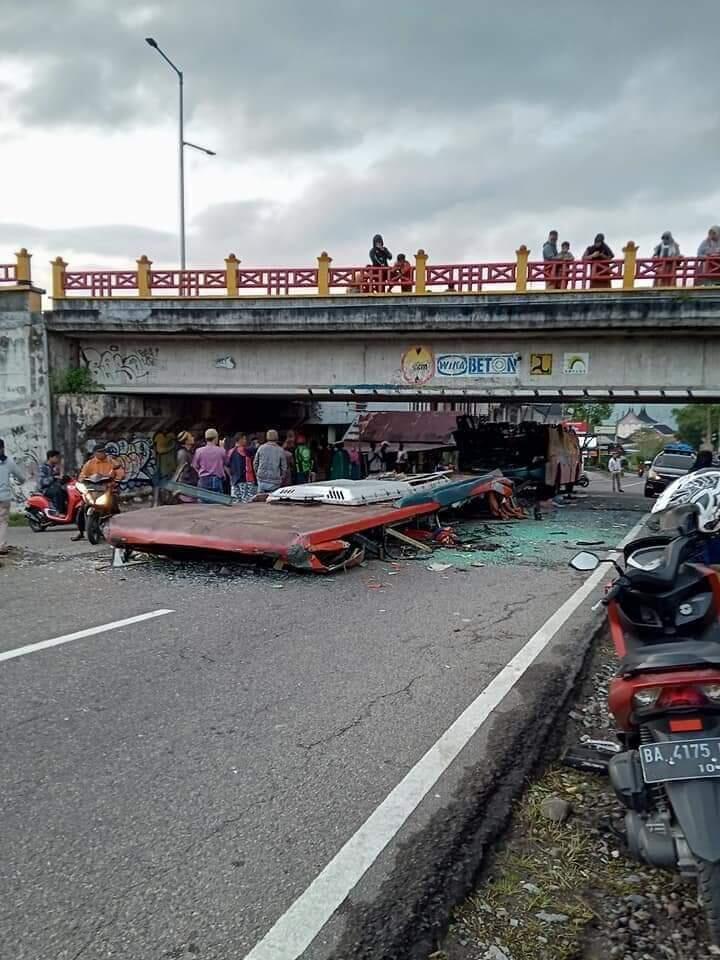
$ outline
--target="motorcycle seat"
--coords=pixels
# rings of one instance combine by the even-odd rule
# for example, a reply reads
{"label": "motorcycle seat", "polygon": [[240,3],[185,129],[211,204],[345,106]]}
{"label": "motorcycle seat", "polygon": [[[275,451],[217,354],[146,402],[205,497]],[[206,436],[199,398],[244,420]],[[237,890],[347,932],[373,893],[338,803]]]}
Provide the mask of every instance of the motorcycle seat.
{"label": "motorcycle seat", "polygon": [[657,568],[650,570],[630,567],[626,568],[625,575],[632,587],[648,592],[659,592],[664,591],[671,587],[676,580],[680,565],[687,560],[693,551],[697,549],[693,542],[682,536],[668,541],[664,546],[662,562]]}
{"label": "motorcycle seat", "polygon": [[645,672],[657,672],[696,668],[720,667],[720,642],[711,640],[700,641],[686,638],[677,638],[674,642],[640,647],[631,651],[621,659],[619,673],[624,676]]}

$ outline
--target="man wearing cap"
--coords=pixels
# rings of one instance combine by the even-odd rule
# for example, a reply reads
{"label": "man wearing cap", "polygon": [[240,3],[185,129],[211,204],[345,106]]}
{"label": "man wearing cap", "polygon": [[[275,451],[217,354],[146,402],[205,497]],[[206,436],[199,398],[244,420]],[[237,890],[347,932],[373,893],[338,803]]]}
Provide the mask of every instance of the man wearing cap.
{"label": "man wearing cap", "polygon": [[[118,484],[124,478],[125,472],[120,462],[108,454],[105,443],[99,441],[95,446],[92,456],[86,462],[82,468],[78,477],[80,481],[95,476],[109,477]],[[71,539],[76,541],[84,539],[85,529],[85,508],[81,507],[77,516],[78,534]]]}
{"label": "man wearing cap", "polygon": [[198,475],[198,488],[207,490],[217,493],[223,493],[223,480],[225,476],[226,462],[226,451],[218,445],[219,434],[215,428],[208,428],[205,432],[206,445],[198,449],[194,454],[192,465]]}

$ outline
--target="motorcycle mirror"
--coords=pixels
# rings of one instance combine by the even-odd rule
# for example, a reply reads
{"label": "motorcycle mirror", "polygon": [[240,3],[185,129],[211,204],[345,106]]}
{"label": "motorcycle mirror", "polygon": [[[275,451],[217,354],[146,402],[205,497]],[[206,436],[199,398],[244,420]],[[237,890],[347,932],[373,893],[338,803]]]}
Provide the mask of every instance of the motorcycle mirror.
{"label": "motorcycle mirror", "polygon": [[596,569],[601,562],[599,557],[595,554],[588,551],[582,551],[574,556],[569,562],[569,565],[572,569],[583,572],[588,572]]}

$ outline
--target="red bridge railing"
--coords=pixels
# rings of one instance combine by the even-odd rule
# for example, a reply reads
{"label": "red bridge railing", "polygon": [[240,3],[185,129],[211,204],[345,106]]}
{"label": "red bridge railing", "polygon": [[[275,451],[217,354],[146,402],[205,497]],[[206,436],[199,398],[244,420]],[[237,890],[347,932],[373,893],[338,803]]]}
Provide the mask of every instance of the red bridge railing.
{"label": "red bridge railing", "polygon": [[16,264],[0,264],[0,283],[17,284]]}
{"label": "red bridge railing", "polygon": [[602,291],[720,285],[720,257],[638,258],[636,245],[630,241],[623,250],[624,257],[607,260],[572,260],[530,261],[527,247],[520,247],[513,261],[478,263],[430,264],[424,250],[417,251],[414,264],[407,262],[403,267],[333,266],[331,258],[325,253],[318,257],[316,267],[244,267],[232,253],[225,259],[225,269],[158,270],[145,255],[138,260],[136,270],[105,270],[71,271],[60,257],[53,262],[53,298],[60,299],[76,293],[99,298],[118,296],[151,297],[155,296],[198,297],[275,297],[355,295],[359,296],[394,295],[509,293]]}
{"label": "red bridge railing", "polygon": [[0,285],[25,286],[31,285],[31,256],[25,248],[21,248],[16,254],[16,263],[0,263]]}

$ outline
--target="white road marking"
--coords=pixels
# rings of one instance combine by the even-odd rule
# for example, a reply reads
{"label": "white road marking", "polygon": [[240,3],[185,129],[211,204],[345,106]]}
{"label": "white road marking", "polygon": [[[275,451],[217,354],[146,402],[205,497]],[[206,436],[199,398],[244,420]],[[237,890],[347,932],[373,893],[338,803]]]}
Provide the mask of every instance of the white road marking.
{"label": "white road marking", "polygon": [[[311,943],[445,771],[489,716],[549,644],[557,633],[608,573],[608,565],[602,565],[568,598],[455,721],[405,776],[263,938],[246,956],[244,960],[296,960]],[[622,541],[619,548],[632,539],[643,524],[641,520]]]}
{"label": "white road marking", "polygon": [[159,609],[153,611],[68,634],[0,653],[0,662],[16,658],[31,653],[64,644],[69,642],[127,626],[172,613],[172,609]]}

